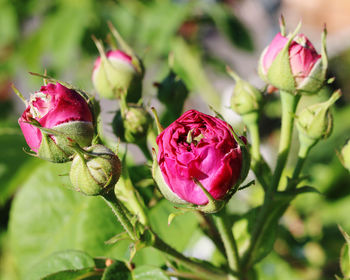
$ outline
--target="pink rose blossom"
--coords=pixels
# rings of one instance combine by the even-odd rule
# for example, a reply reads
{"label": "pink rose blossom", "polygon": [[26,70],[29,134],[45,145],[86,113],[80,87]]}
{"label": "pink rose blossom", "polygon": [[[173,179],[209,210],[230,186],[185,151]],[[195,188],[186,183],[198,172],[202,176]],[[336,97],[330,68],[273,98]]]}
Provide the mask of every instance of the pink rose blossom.
{"label": "pink rose blossom", "polygon": [[242,167],[242,154],[239,146],[233,137],[230,126],[222,120],[202,113],[195,110],[191,110],[186,112],[178,119],[165,129],[156,139],[159,149],[157,160],[164,179],[170,190],[183,200],[194,204],[201,205],[206,204],[208,200],[202,189],[193,181],[193,178],[197,179],[209,192],[216,199],[222,199],[235,184],[238,181]]}
{"label": "pink rose blossom", "polygon": [[[295,37],[291,44],[289,48],[289,58],[291,70],[297,84],[300,84],[310,73],[317,61],[321,59],[321,55],[319,55],[312,44],[304,34],[300,34]],[[268,70],[273,62],[277,56],[287,43],[289,39],[281,35],[279,32],[272,41],[263,55],[262,62],[262,70],[264,75],[267,75]]]}
{"label": "pink rose blossom", "polygon": [[75,91],[67,88],[59,83],[54,84],[50,84],[41,87],[40,91],[33,94],[28,102],[28,105],[19,120],[19,124],[28,145],[33,151],[38,152],[42,139],[42,134],[40,129],[28,123],[35,119],[44,128],[54,129],[56,126],[76,121],[92,123],[93,119],[90,109],[87,103],[81,95]]}

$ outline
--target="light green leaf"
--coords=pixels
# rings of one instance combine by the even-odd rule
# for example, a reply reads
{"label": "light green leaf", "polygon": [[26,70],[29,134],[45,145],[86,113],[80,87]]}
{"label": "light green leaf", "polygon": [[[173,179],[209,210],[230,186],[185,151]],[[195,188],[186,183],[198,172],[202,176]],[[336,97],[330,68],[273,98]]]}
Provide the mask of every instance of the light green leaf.
{"label": "light green leaf", "polygon": [[160,268],[146,265],[142,266],[140,266],[136,268],[133,272],[134,280],[168,280],[170,279]]}
{"label": "light green leaf", "polygon": [[79,251],[67,250],[68,251],[63,251],[55,253],[49,256],[45,259],[40,262],[31,269],[31,273],[27,274],[25,279],[29,280],[33,279],[34,280],[40,279],[46,276],[62,271],[71,270],[71,271],[84,269],[88,268],[93,269],[95,265],[93,258],[87,254],[83,252]]}
{"label": "light green leaf", "polygon": [[127,258],[128,242],[122,242],[112,246],[103,243],[123,229],[111,211],[100,197],[88,197],[69,189],[70,185],[68,177],[63,175],[68,174],[70,164],[60,164],[44,163],[32,173],[29,179],[18,193],[14,200],[10,215],[9,231],[10,235],[10,249],[20,275],[26,275],[33,265],[56,251],[69,250],[82,250],[93,256],[102,256],[120,258]]}
{"label": "light green leaf", "polygon": [[40,279],[45,280],[81,280],[85,279],[92,280],[99,280],[101,276],[96,276],[97,272],[95,271],[91,268],[84,268],[86,269],[61,271],[47,276],[43,278]]}

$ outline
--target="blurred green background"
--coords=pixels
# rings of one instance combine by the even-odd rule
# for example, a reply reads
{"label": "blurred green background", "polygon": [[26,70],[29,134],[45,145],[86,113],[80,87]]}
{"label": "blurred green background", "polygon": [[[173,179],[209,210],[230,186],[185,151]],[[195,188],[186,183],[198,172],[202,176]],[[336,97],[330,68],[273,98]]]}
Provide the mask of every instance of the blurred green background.
{"label": "blurred green background", "polygon": [[[67,174],[66,166],[54,166],[33,158],[25,153],[26,145],[16,121],[24,108],[9,86],[12,82],[26,96],[39,89],[42,82],[39,78],[30,76],[27,72],[47,73],[55,78],[69,82],[94,94],[90,77],[97,51],[91,39],[92,34],[108,43],[108,30],[106,22],[110,20],[143,60],[145,65],[144,98],[146,104],[161,107],[155,98],[156,92],[153,83],[162,80],[168,71],[168,53],[173,52],[175,59],[175,69],[192,92],[184,108],[195,108],[209,113],[207,103],[222,113],[235,127],[242,129],[240,118],[228,109],[230,96],[234,83],[225,72],[225,65],[229,65],[245,78],[257,86],[263,86],[256,73],[256,67],[260,52],[278,30],[278,18],[281,12],[285,15],[287,26],[292,30],[301,16],[304,23],[302,31],[309,36],[318,50],[322,26],[325,21],[329,29],[328,49],[330,54],[329,77],[336,76],[335,84],[318,95],[303,99],[300,107],[326,99],[334,88],[342,88],[343,96],[334,109],[334,129],[331,137],[314,148],[305,166],[309,184],[316,187],[322,194],[308,194],[298,197],[280,222],[273,252],[257,266],[260,279],[335,279],[334,274],[340,275],[339,257],[344,241],[338,229],[337,223],[350,233],[350,175],[342,166],[336,154],[350,136],[350,40],[349,1],[336,0],[331,8],[324,0],[308,1],[309,5],[303,5],[303,1],[251,0],[212,1],[158,0],[99,0],[0,0],[0,234],[0,279],[25,279],[30,268],[42,258],[60,249],[82,249],[95,256],[106,255],[124,259],[128,244],[108,248],[102,243],[121,228],[114,225],[112,216],[94,199],[84,199],[69,190],[67,178],[61,175]],[[215,258],[215,254],[207,256],[194,245],[204,237],[192,215],[169,228],[165,227],[167,214],[172,208],[165,202],[157,206],[164,214],[152,209],[154,226],[179,250],[185,249],[198,257]],[[263,152],[269,162],[273,164],[278,141],[280,113],[278,95],[270,95],[262,120]],[[263,192],[258,187],[234,197],[230,203],[232,214],[242,213],[261,202]],[[150,249],[148,253],[138,254],[136,261],[163,265],[164,258]],[[107,112],[116,110],[116,103],[101,101],[107,124],[112,116]],[[103,219],[92,215],[102,210]],[[297,152],[297,138],[295,136],[293,150]],[[184,237],[181,242],[177,237],[180,232]],[[81,238],[81,231],[90,233]],[[296,159],[291,156],[290,165]]]}

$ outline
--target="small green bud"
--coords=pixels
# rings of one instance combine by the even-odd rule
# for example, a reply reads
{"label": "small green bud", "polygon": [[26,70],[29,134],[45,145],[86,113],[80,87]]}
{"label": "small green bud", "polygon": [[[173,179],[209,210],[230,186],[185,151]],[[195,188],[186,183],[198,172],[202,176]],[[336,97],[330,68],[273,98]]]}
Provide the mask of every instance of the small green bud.
{"label": "small green bud", "polygon": [[241,115],[249,114],[250,113],[259,111],[261,107],[262,99],[263,101],[262,93],[256,88],[246,81],[241,79],[236,73],[231,70],[232,69],[226,68],[230,76],[233,77],[236,83],[231,99],[231,108],[237,113]]}
{"label": "small green bud", "polygon": [[349,171],[350,171],[350,141],[349,139],[342,149],[341,152],[342,163],[345,168]]}
{"label": "small green bud", "polygon": [[124,110],[123,108],[123,114],[121,111],[117,111],[117,112],[112,123],[113,129],[116,134],[122,141],[130,143],[137,143],[141,141],[145,140],[151,123],[151,117],[147,111],[141,106],[136,105],[132,104],[128,104]]}
{"label": "small green bud", "polygon": [[158,89],[157,97],[161,102],[171,109],[175,109],[177,112],[181,113],[183,105],[188,95],[189,91],[186,86],[182,79],[172,70],[171,70],[162,82],[158,84],[156,84]]}
{"label": "small green bud", "polygon": [[327,138],[330,134],[332,130],[332,116],[330,112],[329,113],[329,108],[339,99],[341,95],[341,91],[337,89],[333,94],[330,99],[325,102],[320,103],[312,105],[304,109],[297,117],[297,127],[299,134],[300,142],[307,140],[317,141],[323,138]]}
{"label": "small green bud", "polygon": [[75,156],[73,160],[70,172],[70,180],[75,189],[87,195],[99,195],[108,192],[113,189],[121,174],[121,163],[117,155],[103,145],[95,145],[84,149],[84,150],[78,148]]}

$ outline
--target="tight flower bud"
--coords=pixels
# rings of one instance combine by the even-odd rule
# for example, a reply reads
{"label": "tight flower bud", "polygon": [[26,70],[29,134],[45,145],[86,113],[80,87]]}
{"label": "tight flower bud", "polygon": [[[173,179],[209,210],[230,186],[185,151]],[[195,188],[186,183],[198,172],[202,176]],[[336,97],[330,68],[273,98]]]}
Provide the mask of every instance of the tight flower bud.
{"label": "tight flower bud", "polygon": [[260,111],[262,100],[262,93],[256,88],[246,81],[241,79],[235,72],[228,68],[228,73],[235,79],[236,83],[231,99],[231,108],[237,113],[241,115],[245,115],[251,113]]}
{"label": "tight flower bud", "polygon": [[95,145],[82,150],[77,150],[77,153],[74,158],[71,166],[70,175],[70,179],[73,186],[76,190],[88,195],[99,195],[108,192],[113,189],[119,178],[121,173],[121,163],[117,155],[103,145]]}
{"label": "tight flower bud", "polygon": [[[169,126],[161,133],[157,136],[158,153],[154,159],[153,170],[153,177],[165,198],[166,198],[174,203],[195,205],[196,208],[205,212],[217,212],[238,188],[239,183],[243,181],[247,174],[245,165],[250,161],[243,157],[242,147],[245,144],[237,137],[236,139],[232,128],[226,123],[219,119],[193,110],[186,112],[178,119]],[[244,144],[240,145],[236,140]],[[215,205],[210,205],[213,201]]]}
{"label": "tight flower bud", "polygon": [[342,149],[341,152],[341,157],[343,166],[350,172],[350,141],[349,139]]}
{"label": "tight flower bud", "polygon": [[181,112],[185,101],[188,95],[189,91],[186,86],[182,79],[172,70],[169,73],[161,83],[157,84],[158,91],[157,96],[160,101],[168,107],[171,111]]}
{"label": "tight flower bud", "polygon": [[110,99],[120,98],[122,94],[125,94],[127,102],[137,102],[141,97],[143,72],[137,67],[133,61],[139,59],[133,57],[122,51],[118,50],[107,51],[107,54],[102,53],[100,57],[95,61],[94,67],[92,75],[92,80],[95,88],[100,95],[105,98]]}
{"label": "tight flower bud", "polygon": [[303,94],[312,94],[318,92],[323,85],[326,77],[326,70],[328,66],[325,43],[325,30],[323,33],[322,55],[318,54],[314,47],[307,37],[302,34],[296,35],[298,28],[294,33],[287,36],[278,33],[268,47],[262,53],[259,64],[259,73],[262,79],[278,89],[294,93],[299,92]]}
{"label": "tight flower bud", "polygon": [[63,162],[68,161],[74,152],[70,145],[75,142],[81,146],[86,146],[90,145],[93,137],[94,130],[92,113],[84,97],[76,91],[68,88],[59,83],[54,84],[50,84],[41,87],[41,90],[31,95],[29,101],[26,101],[27,107],[18,121],[28,146],[41,158],[54,162]]}
{"label": "tight flower bud", "polygon": [[300,142],[307,141],[312,141],[316,142],[323,138],[327,138],[330,134],[332,130],[332,117],[329,111],[330,107],[339,99],[341,95],[341,91],[337,89],[333,94],[330,99],[325,102],[312,105],[306,108],[298,114],[297,119],[297,130],[298,128]]}
{"label": "tight flower bud", "polygon": [[147,135],[149,127],[151,122],[151,118],[148,112],[141,106],[132,104],[128,104],[123,111],[123,115],[119,109],[116,114],[113,120],[112,125],[113,129],[115,133],[122,141],[130,143],[137,143],[141,141],[144,141]]}

